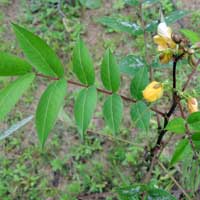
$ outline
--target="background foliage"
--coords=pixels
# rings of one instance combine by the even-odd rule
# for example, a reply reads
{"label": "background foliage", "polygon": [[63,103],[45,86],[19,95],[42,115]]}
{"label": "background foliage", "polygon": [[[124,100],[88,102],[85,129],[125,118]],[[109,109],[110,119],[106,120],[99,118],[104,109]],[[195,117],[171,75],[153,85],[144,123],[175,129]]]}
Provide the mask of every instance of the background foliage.
{"label": "background foliage", "polygon": [[[36,115],[36,127],[39,133],[43,132],[43,127],[46,126],[45,130],[52,130],[56,115],[59,121],[48,139],[45,151],[40,150],[32,123],[19,131],[12,137],[7,138],[0,143],[1,150],[0,157],[0,198],[5,199],[65,199],[97,198],[114,199],[113,195],[119,187],[119,199],[131,199],[127,193],[131,192],[131,198],[145,192],[149,199],[156,199],[158,194],[169,199],[175,199],[165,191],[176,194],[178,199],[182,195],[180,190],[170,178],[171,174],[178,178],[185,189],[189,191],[190,195],[198,198],[199,177],[195,174],[199,166],[192,162],[188,141],[184,139],[179,141],[172,157],[172,148],[168,148],[166,153],[162,155],[161,160],[168,166],[173,166],[166,171],[158,167],[153,171],[153,177],[148,188],[143,185],[128,186],[141,181],[146,170],[142,159],[144,147],[154,140],[156,127],[154,118],[151,119],[153,125],[149,126],[151,113],[148,106],[142,101],[132,105],[130,118],[127,103],[123,105],[121,97],[116,94],[106,97],[100,93],[97,98],[96,89],[92,86],[96,76],[96,86],[100,86],[117,93],[120,84],[123,90],[129,92],[128,83],[128,77],[135,77],[131,83],[131,94],[135,99],[142,100],[141,91],[148,84],[147,63],[145,59],[145,42],[142,34],[144,29],[154,35],[157,26],[159,15],[151,6],[155,1],[144,1],[144,6],[148,9],[144,14],[144,19],[148,22],[144,28],[140,26],[136,10],[126,5],[137,6],[138,1],[122,1],[118,0],[111,3],[96,1],[76,1],[74,6],[62,1],[49,0],[45,1],[22,1],[14,8],[11,0],[0,0],[2,10],[0,24],[2,24],[0,31],[1,51],[11,52],[21,56],[22,53],[15,41],[11,29],[10,20],[22,24],[41,37],[52,47],[62,59],[62,65],[57,57],[45,44],[22,28],[14,23],[14,28],[20,45],[31,64],[42,73],[56,77],[62,77],[64,73],[61,69],[63,64],[67,75],[74,78],[73,71],[82,83],[88,83],[91,87],[80,91],[72,87],[66,97],[66,83],[62,78],[57,84],[49,82],[39,78],[33,84],[33,74],[24,75],[17,80],[7,77],[1,77],[1,86],[8,89],[0,92],[0,104],[4,105],[11,100],[15,104],[23,92],[24,95],[13,111],[5,119],[5,115],[12,109],[5,105],[8,110],[1,109],[1,116],[5,123],[1,123],[2,131],[32,113],[33,114],[37,104],[45,106],[46,112],[38,108]],[[162,1],[163,9],[168,23],[172,23],[186,15],[189,12],[177,11],[171,1]],[[1,53],[0,57],[12,61],[6,68],[3,74],[15,75],[20,72],[12,70],[12,62],[19,63],[21,76],[30,70],[29,64],[10,55],[5,55]],[[199,18],[198,14],[192,13],[189,20],[193,21],[192,30],[196,31],[197,35],[193,36],[185,27],[182,32],[194,41],[198,41],[198,31],[196,24]],[[156,67],[155,77],[163,79],[168,76],[169,66],[164,66],[165,74],[161,73],[162,67],[157,60],[153,60],[152,65]],[[172,120],[166,129],[175,131],[180,135],[183,131],[183,121],[177,118],[180,126],[174,128]],[[180,85],[190,69],[181,64],[177,67],[181,75],[178,81]],[[200,130],[195,116],[191,116],[187,121],[194,130]],[[87,72],[90,76],[83,78],[84,72],[80,73],[80,65],[87,65]],[[38,111],[49,117],[48,124],[39,119]],[[155,55],[155,46],[149,45],[147,49],[149,56]],[[80,136],[85,138],[85,143],[80,143],[75,125],[77,125]],[[112,135],[119,135],[119,124],[122,120],[123,107],[125,117],[120,128],[120,136],[115,137]],[[94,112],[93,120],[89,127],[91,132],[84,134]],[[12,16],[5,10],[10,8],[17,11]],[[91,111],[82,116],[80,112],[88,108]],[[75,121],[73,117],[72,104],[75,104]],[[9,99],[1,98],[5,93],[9,93]],[[57,86],[61,89],[57,95],[54,90]],[[47,104],[49,98],[53,100],[52,106]],[[134,88],[142,80],[141,88]],[[195,95],[199,95],[199,87],[196,91],[192,91]],[[81,39],[76,40],[80,33],[85,42]],[[137,135],[135,127],[142,129]],[[66,106],[62,111],[64,96]],[[124,74],[120,83],[119,73]],[[199,78],[197,77],[194,85],[198,85]],[[172,165],[181,160],[181,165]],[[166,102],[160,102],[163,109]],[[30,39],[28,43],[21,37]],[[77,55],[82,50],[82,58]],[[104,73],[108,68],[112,73]],[[43,144],[46,138],[39,139]],[[196,136],[197,145],[200,137]],[[155,185],[166,190],[155,188]],[[179,135],[174,140],[178,142]],[[118,70],[117,63],[119,63],[120,71]],[[59,70],[55,71],[55,64]],[[85,103],[87,97],[90,101]],[[75,48],[72,55],[72,50],[75,45]],[[38,57],[30,57],[35,54]],[[104,127],[105,121],[108,127]],[[50,106],[51,111],[47,112]],[[144,112],[149,111],[145,116]],[[49,131],[43,135],[48,135]],[[26,90],[29,85],[30,89]]]}

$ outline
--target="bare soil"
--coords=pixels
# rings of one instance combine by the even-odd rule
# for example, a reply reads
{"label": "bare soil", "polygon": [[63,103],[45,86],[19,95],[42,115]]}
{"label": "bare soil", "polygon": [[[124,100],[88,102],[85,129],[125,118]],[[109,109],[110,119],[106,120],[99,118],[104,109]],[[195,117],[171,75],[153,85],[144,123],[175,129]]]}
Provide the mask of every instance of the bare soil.
{"label": "bare soil", "polygon": [[[84,36],[85,40],[93,55],[95,60],[99,60],[101,58],[105,48],[103,44],[102,40],[107,40],[115,38],[116,44],[119,49],[123,49],[124,54],[131,53],[132,49],[131,50],[129,46],[125,46],[123,42],[123,37],[115,34],[106,34],[105,30],[102,26],[95,23],[95,18],[108,14],[114,0],[109,1],[105,1],[104,7],[98,10],[86,10],[82,14],[81,20],[86,26],[86,32]],[[9,157],[17,158],[21,151],[25,150],[29,145],[34,146],[38,143],[37,138],[37,134],[34,127],[34,123],[32,121],[29,125],[24,128],[22,132],[20,132],[20,136],[23,142],[21,149],[13,149],[9,152],[4,153]],[[58,156],[62,157],[67,154],[69,146],[73,143],[74,144],[78,143],[77,135],[76,131],[71,132],[72,129],[67,129],[66,126],[59,123],[56,127],[52,134],[58,134],[60,138],[63,138]],[[10,28],[10,22],[16,21],[19,16],[20,10],[20,0],[13,0],[11,4],[5,7],[0,6],[0,11],[5,13],[5,19],[4,23],[6,23],[9,31],[6,34],[5,40],[14,40],[14,35]],[[29,106],[24,107],[23,102],[19,103],[14,111],[10,115],[14,115],[19,109],[23,114],[22,118],[35,113],[36,106],[40,96],[46,87],[46,84],[41,81],[34,95],[36,97]],[[58,174],[53,173],[50,167],[48,168],[41,168],[46,176],[50,176],[53,185],[58,188],[61,189],[66,185],[68,180],[64,177]],[[200,9],[200,0],[181,0],[177,7],[181,8],[195,10]],[[103,127],[103,121],[99,117],[95,117],[93,122],[99,130]],[[88,195],[80,197],[80,199],[94,200],[95,199],[105,199],[103,196],[99,197],[94,195],[90,198]],[[105,148],[105,153],[112,143],[107,142],[104,144]],[[98,64],[96,71],[98,77],[99,71]],[[189,24],[189,19],[184,22],[186,27],[188,22]],[[0,151],[4,150],[4,146],[0,146]],[[134,137],[135,132],[133,129],[131,133]],[[72,109],[69,114],[72,119]],[[72,91],[74,89],[73,87],[69,89]],[[0,127],[6,127],[1,124]],[[73,104],[73,100],[69,102]],[[126,123],[130,123],[129,119]],[[168,154],[170,150],[165,152]],[[39,155],[33,155],[37,157]],[[99,110],[101,108],[96,108]],[[128,94],[128,88],[127,91]]]}

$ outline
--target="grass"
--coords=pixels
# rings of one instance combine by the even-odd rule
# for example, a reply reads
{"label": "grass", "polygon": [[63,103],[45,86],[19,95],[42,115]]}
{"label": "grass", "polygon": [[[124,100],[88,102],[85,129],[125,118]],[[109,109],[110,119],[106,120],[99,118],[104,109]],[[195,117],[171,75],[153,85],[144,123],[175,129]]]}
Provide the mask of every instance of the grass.
{"label": "grass", "polygon": [[[88,135],[84,144],[80,143],[78,138],[78,134],[72,119],[72,111],[70,107],[65,109],[67,119],[65,123],[58,123],[48,140],[45,152],[41,152],[37,141],[33,123],[6,140],[0,142],[0,199],[5,200],[21,199],[40,200],[51,198],[62,200],[76,200],[78,195],[84,195],[100,193],[108,193],[106,200],[116,199],[113,194],[116,187],[125,186],[141,180],[145,171],[145,164],[140,158],[144,156],[142,149],[130,144],[124,144],[118,141],[113,141],[98,135]],[[85,16],[89,13],[91,17],[94,13],[92,10],[85,10],[79,6],[73,7],[66,4],[62,4],[62,11],[66,16],[64,17],[60,14],[56,3],[51,0],[32,1],[27,5],[27,1],[21,0],[20,9],[22,12],[17,22],[29,28],[46,40],[62,59],[70,75],[71,65],[70,57],[74,42],[79,34],[83,34],[84,39],[88,41],[91,51],[95,58],[95,65],[98,73],[100,60],[98,58],[103,54],[104,48],[111,47],[120,56],[131,51],[143,48],[144,44],[140,37],[135,40],[126,34],[113,33],[107,34],[101,26],[95,24],[98,28],[96,32],[101,31],[103,33],[96,38],[93,36],[96,45],[90,45],[94,41],[89,38],[92,34],[93,30],[87,30],[90,23],[93,25],[94,19],[92,21]],[[12,113],[8,117],[5,122],[10,125],[21,119],[26,115],[32,113],[38,100],[40,95],[46,86],[46,82],[37,79],[39,85],[33,85],[31,90],[23,98]],[[6,12],[0,14],[0,33],[1,51],[11,51],[21,55],[21,53],[13,40],[6,40],[6,33],[9,29],[7,24],[5,25]],[[122,136],[127,140],[137,143],[141,143],[148,137],[143,133],[135,135],[135,130],[131,124],[128,117],[124,119],[126,125],[122,129]],[[152,182],[168,190],[173,188],[174,184],[168,176],[162,173],[159,167],[155,168]],[[104,7],[99,9],[99,15],[108,12],[117,12],[124,7],[121,1],[117,1],[110,10],[103,11]],[[101,130],[102,124],[100,107],[93,122],[99,126],[100,133],[108,132],[107,128]],[[74,88],[70,88],[71,92],[67,100],[68,104],[72,104],[76,95]],[[171,12],[173,8],[171,4],[166,0],[163,5],[166,12]],[[180,73],[185,72],[184,77],[191,69],[179,67]],[[11,1],[6,0],[0,1],[6,9]],[[152,126],[152,135],[148,136],[152,142],[156,127]],[[154,76],[158,78],[163,78],[160,73],[161,69],[158,69]],[[170,158],[169,156],[163,156],[163,161],[168,163]],[[199,14],[195,14],[192,19],[196,22],[199,18]],[[3,79],[0,84],[6,85],[9,80]],[[169,172],[174,174],[178,171],[173,167]],[[96,129],[95,125],[90,125],[92,130]],[[36,99],[33,94],[38,91]],[[100,101],[105,97],[100,96]],[[59,118],[63,121],[63,115]],[[181,84],[183,77],[179,81]],[[131,127],[131,132],[127,129]],[[152,50],[153,46],[148,49]]]}

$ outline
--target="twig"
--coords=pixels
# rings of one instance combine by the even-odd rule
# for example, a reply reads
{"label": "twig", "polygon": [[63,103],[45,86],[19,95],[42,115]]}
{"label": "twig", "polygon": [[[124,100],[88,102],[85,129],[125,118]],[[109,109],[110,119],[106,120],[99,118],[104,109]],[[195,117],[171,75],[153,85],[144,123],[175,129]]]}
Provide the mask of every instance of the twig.
{"label": "twig", "polygon": [[167,131],[165,129],[168,123],[169,119],[174,112],[176,108],[178,100],[179,99],[177,95],[176,88],[176,70],[177,62],[182,58],[183,54],[180,55],[176,57],[175,58],[173,64],[173,91],[172,95],[173,97],[173,101],[171,106],[167,114],[165,114],[164,119],[164,124],[162,130],[159,131],[159,135],[155,146],[151,149],[151,156],[153,159],[154,153],[155,150],[156,152],[156,149],[159,149],[163,138],[165,134]]}
{"label": "twig", "polygon": [[150,167],[147,174],[146,174],[145,178],[143,182],[146,183],[148,183],[150,181],[154,167],[156,164],[158,160],[157,158],[157,154],[154,154],[154,157],[152,159],[152,163],[151,161]]}
{"label": "twig", "polygon": [[141,24],[143,31],[144,47],[144,58],[145,58],[147,63],[149,67],[149,73],[150,81],[154,80],[153,79],[153,69],[151,65],[149,65],[148,57],[147,52],[147,34],[146,30],[145,23],[143,15],[143,1],[141,0],[139,7],[140,17]]}
{"label": "twig", "polygon": [[62,2],[61,1],[63,0],[59,0],[58,3],[57,8],[59,12],[59,14],[60,14],[62,18],[66,18],[65,14],[64,13],[61,8]]}
{"label": "twig", "polygon": [[87,133],[90,134],[102,136],[107,138],[112,141],[118,141],[128,144],[142,148],[144,148],[145,145],[143,144],[144,145],[135,143],[128,141],[130,140],[125,140],[125,139],[110,135],[97,132],[95,132],[91,130],[87,130]]}
{"label": "twig", "polygon": [[[198,158],[197,152],[195,150],[195,146],[192,140],[192,136],[189,129],[188,124],[186,124],[186,133],[188,137],[192,150],[194,154],[194,159],[197,160]],[[200,63],[200,59],[199,59],[194,68],[188,77],[188,78],[182,89],[182,92],[184,92],[188,86],[192,78],[196,72],[198,67]],[[179,107],[181,114],[181,115],[185,120],[185,117],[182,106],[179,100]]]}
{"label": "twig", "polygon": [[114,194],[110,192],[101,192],[103,193],[98,193],[86,194],[82,194],[77,197],[78,199],[79,200],[87,200],[91,199],[96,200],[104,198],[108,198],[107,197],[112,195],[113,197]]}
{"label": "twig", "polygon": [[[87,88],[88,86],[72,80],[68,80],[68,84],[71,84],[76,86],[83,87]],[[49,79],[50,80],[59,80],[59,78],[55,77],[53,77],[45,75],[38,73],[36,73],[36,76]],[[136,103],[137,101],[133,99],[128,97],[121,94],[118,95],[121,96],[122,99],[127,102]],[[101,93],[107,94],[108,95],[112,95],[113,93],[111,91],[105,90],[101,88],[97,88],[97,91]],[[155,108],[150,108],[151,110],[160,115],[163,117],[166,115],[164,113],[160,111]]]}
{"label": "twig", "polygon": [[[176,11],[177,10],[178,12],[179,9],[176,3],[178,1],[175,0],[173,0],[171,1]],[[179,27],[184,28],[184,22],[183,24],[182,20],[178,20],[177,23],[181,26]]]}
{"label": "twig", "polygon": [[178,104],[181,115],[183,119],[186,119],[183,109],[182,105],[181,104],[180,100],[179,99]]}
{"label": "twig", "polygon": [[[164,125],[162,130],[158,130],[159,134],[157,141],[155,146],[151,149],[150,156],[151,163],[149,171],[147,175],[151,174],[154,166],[156,162],[155,159],[155,158],[159,158],[159,157],[167,144],[171,139],[171,136],[168,142],[164,145],[162,145],[162,140],[166,132],[165,127],[167,126],[169,119],[174,112],[178,104],[181,114],[182,117],[185,118],[184,112],[180,102],[180,99],[176,91],[176,67],[178,60],[182,58],[183,54],[174,59],[173,68],[173,92],[172,97],[173,95],[173,101],[172,105],[170,109],[166,115],[164,119]],[[193,150],[195,159],[199,158],[198,157],[196,153],[195,149],[188,126],[186,124],[186,127],[188,138],[190,142],[191,146]],[[198,65],[200,64],[200,60],[199,60],[196,65],[195,68],[190,75],[184,86],[182,91],[184,91],[187,87],[188,86],[190,81],[195,73]],[[150,179],[150,177],[147,178]]]}
{"label": "twig", "polygon": [[39,73],[35,73],[36,76],[49,79],[50,80],[59,80],[59,78],[46,75],[41,74]]}
{"label": "twig", "polygon": [[[153,169],[156,162],[156,161],[153,160],[157,158],[157,161],[159,157],[164,148],[162,144],[162,142],[163,138],[167,131],[166,129],[165,129],[168,123],[169,119],[174,112],[177,106],[177,104],[180,99],[177,94],[176,89],[176,69],[177,63],[183,56],[183,54],[182,54],[178,56],[177,55],[174,59],[173,66],[173,83],[172,104],[168,112],[168,113],[165,114],[164,119],[164,124],[162,129],[158,129],[158,136],[157,141],[155,145],[150,151],[150,167],[148,172],[148,176],[149,174],[151,175]],[[150,179],[150,178],[151,177],[147,178]]]}
{"label": "twig", "polygon": [[157,158],[159,158],[165,148],[169,143],[174,135],[173,132],[169,137],[164,143],[164,144],[161,145],[160,150],[158,154]]}
{"label": "twig", "polygon": [[185,91],[189,84],[192,78],[196,72],[198,67],[200,63],[200,58],[197,63],[196,64],[196,65],[188,77],[188,78],[182,89],[182,91]]}
{"label": "twig", "polygon": [[193,200],[191,198],[183,188],[177,181],[168,171],[160,161],[158,160],[159,167],[160,166],[163,170],[164,172],[168,174],[168,175],[175,184],[182,192],[188,200]]}

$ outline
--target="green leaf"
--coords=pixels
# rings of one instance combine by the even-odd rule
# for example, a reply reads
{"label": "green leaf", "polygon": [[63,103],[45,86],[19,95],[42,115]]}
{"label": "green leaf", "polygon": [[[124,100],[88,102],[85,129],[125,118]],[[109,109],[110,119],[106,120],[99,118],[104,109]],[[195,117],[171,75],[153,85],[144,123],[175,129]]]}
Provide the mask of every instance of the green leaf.
{"label": "green leaf", "polygon": [[101,0],[79,0],[81,4],[87,8],[91,9],[95,9],[100,8],[101,4]]}
{"label": "green leaf", "polygon": [[124,0],[124,3],[131,6],[138,6],[140,4],[139,0]]}
{"label": "green leaf", "polygon": [[104,104],[103,109],[103,114],[106,123],[115,135],[118,133],[119,129],[123,114],[123,104],[122,100],[120,96],[116,94],[114,94],[112,95],[107,97],[107,98]]}
{"label": "green leaf", "polygon": [[31,72],[32,68],[32,67],[29,63],[22,59],[10,54],[2,52],[0,52],[0,76],[8,76],[23,75],[28,73]]}
{"label": "green leaf", "polygon": [[149,184],[145,185],[146,184],[134,184],[136,185],[127,186],[129,187],[117,189],[118,195],[119,193],[120,200],[137,200],[141,199],[141,195],[142,197],[145,193],[146,195],[144,199],[147,200],[176,200],[176,198],[166,191],[165,190],[153,187]]}
{"label": "green leaf", "polygon": [[194,131],[200,132],[200,112],[195,112],[190,115],[189,116],[187,120],[188,123],[191,130]]}
{"label": "green leaf", "polygon": [[147,68],[145,67],[141,67],[137,72],[132,80],[130,90],[132,97],[138,100],[141,100],[143,97],[142,92],[145,88],[149,81]]}
{"label": "green leaf", "polygon": [[142,193],[145,192],[146,192],[148,186],[147,186],[143,184],[135,184],[133,185],[132,185],[122,188],[117,189],[117,193],[118,193],[120,199],[118,200],[139,200]]}
{"label": "green leaf", "polygon": [[58,117],[59,112],[61,109],[64,103],[64,99],[66,94],[67,86],[66,82],[63,78],[50,84],[42,95],[40,99],[39,103],[37,107],[36,114],[35,122],[39,140],[43,148],[50,132],[53,128],[55,124]]}
{"label": "green leaf", "polygon": [[171,13],[169,14],[171,15],[166,16],[165,19],[166,23],[169,25],[174,23],[181,19],[189,14],[191,14],[191,11],[181,10],[177,10]]}
{"label": "green leaf", "polygon": [[155,188],[151,188],[153,189],[148,190],[148,193],[146,197],[147,200],[177,200],[176,198],[166,191],[161,189]]}
{"label": "green leaf", "polygon": [[129,55],[125,57],[120,61],[119,65],[120,67],[120,72],[124,73],[128,75],[133,76],[141,67],[145,67],[146,65],[146,64],[143,59],[142,57],[134,55]]}
{"label": "green leaf", "polygon": [[192,135],[192,140],[196,149],[199,150],[200,150],[200,133],[196,133]]}
{"label": "green leaf", "polygon": [[33,118],[33,115],[30,116],[26,118],[21,120],[14,124],[6,130],[4,132],[0,133],[0,140],[2,140],[10,136],[20,129],[24,126],[28,124]]}
{"label": "green leaf", "polygon": [[80,81],[84,84],[91,85],[93,85],[95,79],[95,75],[94,70],[92,59],[88,50],[84,42],[79,37],[74,48],[72,62],[73,60],[73,70],[76,75]]}
{"label": "green leaf", "polygon": [[176,117],[178,118],[175,118],[168,123],[165,129],[172,132],[179,134],[184,133],[186,132],[185,123],[184,119],[180,117]]}
{"label": "green leaf", "polygon": [[137,36],[143,34],[143,31],[141,27],[135,23],[127,21],[123,21],[125,20],[119,18],[113,17],[111,17],[105,16],[100,18],[96,21],[98,22],[105,26],[109,27],[116,31],[125,32],[129,33],[134,36]]}
{"label": "green leaf", "polygon": [[119,68],[118,66],[115,58],[111,51],[108,49],[105,54],[102,62],[101,69],[101,78],[105,88],[109,90],[112,90],[112,92],[116,92],[119,88],[120,84],[120,75]]}
{"label": "green leaf", "polygon": [[36,70],[46,75],[52,76],[55,77],[62,77],[64,74],[64,69],[59,59],[53,50],[40,38],[27,30],[16,24],[13,24],[13,28],[15,32],[16,36],[17,39],[25,55],[28,59],[31,64],[36,68]]}
{"label": "green leaf", "polygon": [[147,106],[143,101],[138,101],[138,102],[132,105],[131,110],[131,116],[132,120],[136,126],[138,128],[146,131],[147,133],[149,130],[149,126],[150,122],[151,112],[149,108]]}
{"label": "green leaf", "polygon": [[195,42],[200,42],[200,37],[197,33],[192,31],[188,29],[183,29],[179,30],[184,36],[192,42],[192,44],[197,43]]}
{"label": "green leaf", "polygon": [[185,154],[187,154],[190,149],[190,147],[188,139],[182,139],[177,145],[175,149],[174,153],[171,160],[171,165],[173,165],[177,163],[179,161],[183,159]]}
{"label": "green leaf", "polygon": [[142,4],[143,2],[143,6],[148,6],[152,4],[160,2],[160,0],[143,0]]}
{"label": "green leaf", "polygon": [[5,88],[0,91],[0,120],[3,120],[4,118],[11,110],[15,105],[22,95],[28,88],[34,79],[35,75],[31,73],[20,77]]}
{"label": "green leaf", "polygon": [[[176,11],[175,11],[171,13],[169,13],[171,14],[167,16],[166,15],[165,20],[167,24],[168,25],[172,24],[176,22],[186,16],[191,13],[190,11],[178,10]],[[146,31],[151,32],[155,32],[157,28],[159,22],[160,21],[156,20],[154,21],[153,21],[149,24],[147,24],[146,29]]]}
{"label": "green leaf", "polygon": [[91,120],[96,107],[97,101],[97,92],[95,87],[94,86],[90,86],[92,87],[86,88],[81,90],[75,102],[74,109],[75,120],[79,130],[82,141],[84,138],[85,133],[88,127]]}

